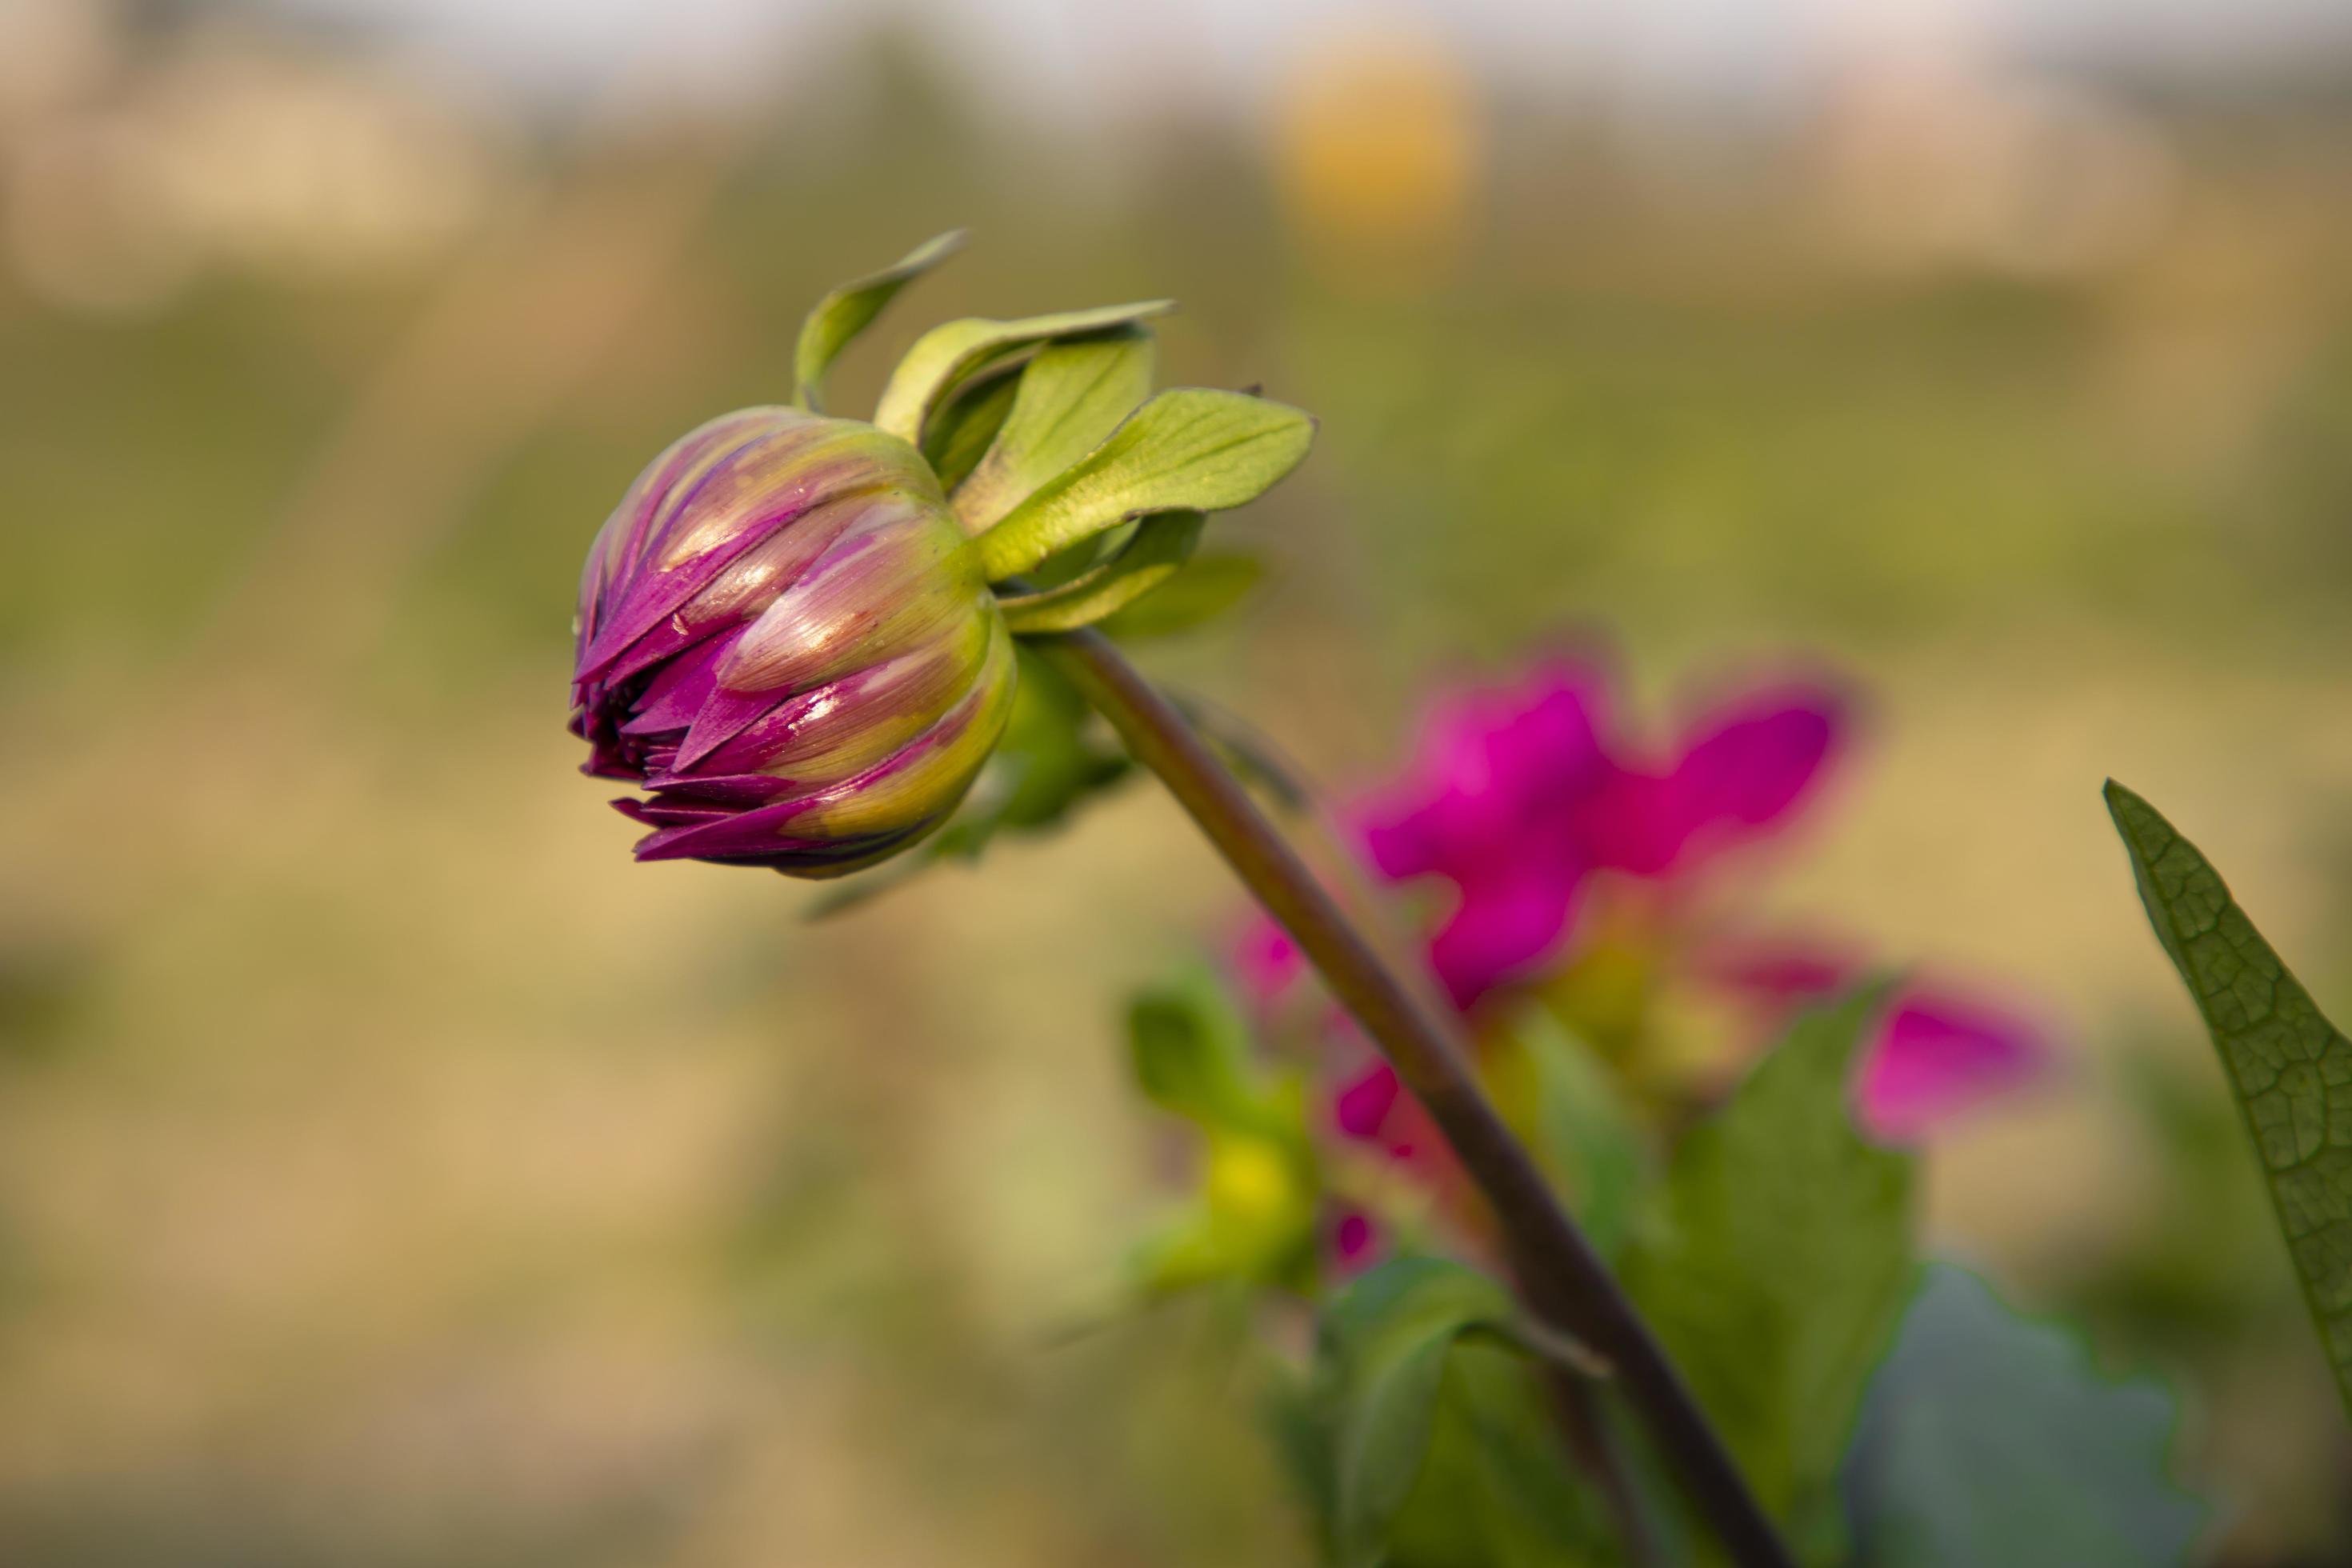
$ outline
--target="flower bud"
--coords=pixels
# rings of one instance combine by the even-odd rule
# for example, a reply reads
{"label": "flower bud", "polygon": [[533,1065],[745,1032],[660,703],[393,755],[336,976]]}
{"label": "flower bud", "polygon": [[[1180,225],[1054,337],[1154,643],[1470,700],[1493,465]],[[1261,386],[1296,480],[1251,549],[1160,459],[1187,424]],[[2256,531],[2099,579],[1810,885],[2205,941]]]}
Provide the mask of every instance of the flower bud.
{"label": "flower bud", "polygon": [[694,858],[764,865],[798,877],[836,876],[887,858],[938,826],[954,810],[1004,727],[1014,686],[1013,642],[993,595],[929,468],[911,446],[868,425],[780,407],[753,407],[717,418],[677,442],[641,474],[599,534],[583,574],[577,627],[572,728],[591,745],[588,773],[641,783],[651,797],[613,803],[653,831],[635,847],[639,859]]}

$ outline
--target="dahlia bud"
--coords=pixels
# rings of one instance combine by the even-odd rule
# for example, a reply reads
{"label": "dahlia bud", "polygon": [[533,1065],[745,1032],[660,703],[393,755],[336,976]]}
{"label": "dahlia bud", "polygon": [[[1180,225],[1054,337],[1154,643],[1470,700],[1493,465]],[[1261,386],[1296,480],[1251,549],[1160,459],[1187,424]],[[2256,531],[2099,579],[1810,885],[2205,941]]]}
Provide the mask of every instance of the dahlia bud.
{"label": "dahlia bud", "polygon": [[573,680],[573,728],[593,748],[586,772],[641,783],[652,797],[614,804],[654,830],[635,846],[639,859],[694,858],[764,865],[801,877],[835,876],[885,858],[938,826],[955,807],[993,745],[1010,711],[1014,666],[1005,620],[929,467],[912,447],[866,424],[762,406],[723,416],[682,438],[646,468],[604,527],[583,574]]}
{"label": "dahlia bud", "polygon": [[[1153,348],[1146,322],[1169,309],[1163,300],[1009,321],[950,321],[919,338],[887,382],[871,425],[817,413],[830,363],[904,286],[961,245],[950,234],[826,296],[806,321],[795,355],[795,407],[752,407],[714,420],[678,441],[645,470],[602,530],[583,572],[577,620],[572,727],[592,748],[586,773],[641,784],[650,798],[613,803],[651,831],[636,856],[768,866],[794,876],[835,877],[879,861],[923,838],[953,813],[1006,727],[1015,689],[1014,635],[1065,632],[1107,617],[1184,569],[1207,511],[1244,504],[1289,471],[1305,456],[1313,423],[1297,410],[1242,394],[1182,388],[1149,398]],[[1098,546],[1130,521],[1134,531],[1107,559]],[[1032,588],[1019,579],[1043,566],[1050,581]]]}

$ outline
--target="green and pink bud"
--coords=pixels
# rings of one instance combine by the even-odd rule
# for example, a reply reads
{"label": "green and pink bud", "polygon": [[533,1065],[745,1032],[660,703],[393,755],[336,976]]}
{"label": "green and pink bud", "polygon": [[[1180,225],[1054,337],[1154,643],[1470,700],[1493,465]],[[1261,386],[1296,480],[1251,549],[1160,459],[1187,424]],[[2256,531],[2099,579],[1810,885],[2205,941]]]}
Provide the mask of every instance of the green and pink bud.
{"label": "green and pink bud", "polygon": [[[591,747],[584,772],[640,784],[647,795],[614,805],[652,830],[635,847],[639,859],[696,858],[827,878],[867,867],[918,842],[953,815],[1004,731],[1015,694],[1014,636],[1064,632],[1108,616],[1185,568],[1206,511],[1242,505],[1303,458],[1313,424],[1296,409],[1240,394],[1191,388],[1149,395],[1154,350],[1147,321],[1168,309],[1164,300],[1015,321],[951,321],[919,338],[889,379],[871,424],[818,413],[830,363],[908,281],[953,250],[958,237],[942,237],[889,268],[828,294],[805,323],[795,361],[795,405],[752,407],[716,418],[674,444],[640,475],[593,544],[580,584],[571,726]],[[1042,565],[1051,581],[1033,588],[1024,579]],[[1100,546],[1132,522],[1120,549]]]}
{"label": "green and pink bud", "polygon": [[648,467],[605,525],[583,574],[573,687],[574,730],[591,743],[589,773],[643,784],[651,798],[614,804],[653,830],[635,848],[642,860],[688,858],[760,864],[804,877],[839,874],[885,857],[936,827],[954,809],[1002,731],[1013,695],[1010,631],[929,468],[911,447],[866,425],[770,406],[724,416],[684,437]]}

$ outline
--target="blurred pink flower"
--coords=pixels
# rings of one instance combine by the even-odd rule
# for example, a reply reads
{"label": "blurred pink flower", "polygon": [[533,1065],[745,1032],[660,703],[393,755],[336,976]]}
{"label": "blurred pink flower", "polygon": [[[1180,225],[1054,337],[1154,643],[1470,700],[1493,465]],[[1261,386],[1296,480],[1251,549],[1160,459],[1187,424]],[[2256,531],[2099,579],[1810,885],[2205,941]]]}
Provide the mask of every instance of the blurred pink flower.
{"label": "blurred pink flower", "polygon": [[[1646,750],[1612,721],[1608,677],[1592,662],[1554,658],[1513,681],[1460,690],[1433,706],[1406,775],[1365,798],[1348,816],[1370,867],[1392,883],[1429,879],[1449,885],[1455,900],[1426,943],[1431,968],[1462,1011],[1510,984],[1545,978],[1566,962],[1590,879],[1600,871],[1664,884],[1689,878],[1723,853],[1785,827],[1814,795],[1845,741],[1848,705],[1829,681],[1756,685],[1706,712],[1660,753]],[[1864,1121],[1878,1136],[1905,1141],[2044,1071],[2051,1053],[2038,1028],[2005,1010],[1943,990],[1912,986],[1897,997],[1864,1069],[1857,1102]],[[1832,996],[1859,978],[1866,965],[1854,954],[1779,940],[1709,945],[1685,972],[1743,1000],[1762,1039],[1800,1006]],[[1444,1147],[1389,1069],[1376,1059],[1344,1072],[1331,1109],[1337,1131],[1410,1165],[1444,1164]],[[1279,929],[1260,913],[1242,933],[1231,957],[1236,977],[1261,1009],[1272,1009],[1305,973],[1302,958]]]}
{"label": "blurred pink flower", "polygon": [[1543,971],[1566,947],[1586,879],[1598,870],[1655,878],[1689,873],[1717,854],[1781,826],[1809,797],[1838,746],[1845,721],[1843,701],[1822,683],[1758,688],[1704,717],[1662,756],[1651,756],[1608,724],[1605,679],[1591,665],[1550,660],[1517,684],[1468,690],[1440,703],[1424,727],[1412,772],[1356,813],[1357,828],[1372,866],[1393,882],[1432,877],[1451,884],[1457,900],[1429,946],[1432,965],[1458,1005],[1467,1008],[1501,985]]}

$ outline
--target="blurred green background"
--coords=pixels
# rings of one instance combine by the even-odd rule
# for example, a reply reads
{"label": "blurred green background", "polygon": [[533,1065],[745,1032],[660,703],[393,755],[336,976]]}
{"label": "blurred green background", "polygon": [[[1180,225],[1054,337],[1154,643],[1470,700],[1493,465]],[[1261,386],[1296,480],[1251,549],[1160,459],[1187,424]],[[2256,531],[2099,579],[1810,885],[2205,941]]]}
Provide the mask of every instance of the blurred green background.
{"label": "blurred green background", "polygon": [[1392,764],[1431,687],[1563,636],[1607,635],[1654,715],[1759,662],[1827,658],[1869,694],[1857,761],[1759,900],[2000,994],[2048,1021],[2066,1051],[2058,1080],[1940,1137],[1929,1159],[1935,1238],[2032,1307],[2086,1314],[2105,1359],[2175,1380],[2183,1473],[2221,1504],[2210,1542],[2231,1563],[2352,1562],[2352,1450],[2210,1058],[2144,925],[2096,792],[2112,772],[2197,837],[2324,1000],[2352,1000],[2352,31],[2201,59],[2044,58],[1939,33],[1853,47],[1765,91],[1641,91],[1511,69],[1444,25],[1313,8],[1226,93],[1032,103],[1031,84],[964,58],[986,8],[937,31],[919,9],[742,56],[731,90],[701,95],[629,67],[517,86],[382,26],[280,6],[9,0],[0,12],[0,1560],[12,1563],[1283,1564],[1307,1561],[1306,1537],[1234,1376],[1230,1322],[1182,1305],[1101,1327],[1109,1280],[1171,1173],[1115,1048],[1121,996],[1232,925],[1236,894],[1170,805],[1134,788],[1075,826],[811,925],[803,889],[698,864],[639,868],[563,726],[572,591],[585,542],[643,461],[710,413],[782,396],[798,313],[824,289],[957,223],[979,243],[904,301],[836,381],[849,410],[925,322],[1173,294],[1168,380],[1265,388],[1321,416],[1319,449],[1296,480],[1218,531],[1274,560],[1272,584],[1226,625],[1147,650],[1151,668],[1236,710],[1336,787]]}

